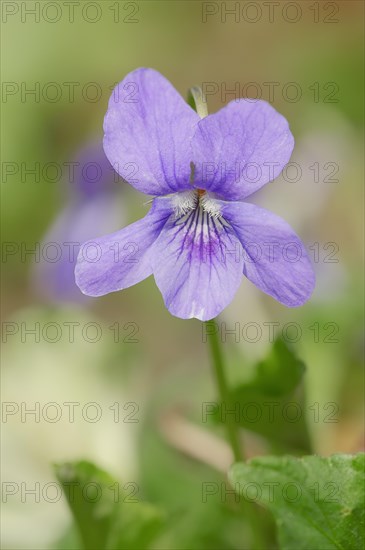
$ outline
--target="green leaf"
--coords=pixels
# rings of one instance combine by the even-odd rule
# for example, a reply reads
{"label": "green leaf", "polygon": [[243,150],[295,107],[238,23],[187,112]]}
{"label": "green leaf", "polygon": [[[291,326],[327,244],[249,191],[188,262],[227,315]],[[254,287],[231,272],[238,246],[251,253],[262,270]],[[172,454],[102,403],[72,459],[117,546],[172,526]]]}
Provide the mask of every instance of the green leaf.
{"label": "green leaf", "polygon": [[97,548],[105,548],[106,542],[110,529],[115,509],[114,494],[110,488],[116,481],[106,472],[100,469],[90,462],[84,461],[60,464],[55,466],[56,476],[62,485],[70,508],[80,533],[85,550],[89,550]]}
{"label": "green leaf", "polygon": [[51,550],[80,550],[80,538],[75,526],[76,525],[71,525],[51,546]]}
{"label": "green leaf", "polygon": [[[305,407],[304,390],[301,383],[305,369],[304,363],[298,359],[282,340],[278,338],[273,345],[267,358],[256,365],[254,378],[246,383],[239,386],[233,390],[231,400],[236,406],[239,413],[237,420],[242,427],[259,434],[270,440],[276,449],[282,451],[298,451],[302,453],[311,452],[310,439],[305,417]],[[224,420],[224,410],[221,409],[221,420]]]}
{"label": "green leaf", "polygon": [[301,458],[286,456],[281,457],[267,456],[253,459],[245,463],[236,463],[230,470],[229,479],[236,491],[245,498],[255,501],[269,509],[273,513],[277,525],[279,545],[282,550],[318,550],[347,549],[356,550],[363,548],[365,515],[364,510],[364,471],[365,453],[354,455],[336,455],[326,458],[315,456],[308,456]]}
{"label": "green leaf", "polygon": [[150,504],[138,501],[138,495],[135,489],[135,484],[126,484],[122,487],[115,479],[102,469],[86,461],[55,465],[56,476],[62,485],[70,508],[80,535],[84,550],[113,550],[117,549],[140,550],[146,549],[159,533],[165,522],[165,514]]}
{"label": "green leaf", "polygon": [[280,396],[285,395],[293,391],[299,384],[305,371],[305,366],[303,362],[297,358],[293,352],[285,343],[282,339],[277,339],[272,346],[270,353],[266,359],[258,363],[256,370],[256,376],[250,384],[270,395],[276,395]]}
{"label": "green leaf", "polygon": [[107,550],[142,550],[150,547],[151,542],[159,535],[162,528],[165,524],[166,516],[157,508],[147,503],[141,502],[120,505],[120,514],[115,522],[108,539]]}

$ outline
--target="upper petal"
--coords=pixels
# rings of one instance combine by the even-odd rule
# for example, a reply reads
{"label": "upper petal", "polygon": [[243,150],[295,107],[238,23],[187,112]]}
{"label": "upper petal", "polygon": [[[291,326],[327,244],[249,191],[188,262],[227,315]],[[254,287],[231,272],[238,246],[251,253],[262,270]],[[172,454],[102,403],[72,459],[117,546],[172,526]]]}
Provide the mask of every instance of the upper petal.
{"label": "upper petal", "polygon": [[92,296],[99,296],[126,288],[135,284],[152,274],[151,261],[152,245],[172,212],[169,199],[155,200],[149,213],[142,219],[112,234],[84,243],[80,249],[75,270],[76,283],[84,294]]}
{"label": "upper petal", "polygon": [[195,184],[219,195],[223,198],[230,200],[236,200],[245,198],[273,179],[277,177],[289,160],[294,146],[294,139],[291,133],[286,119],[281,115],[270,105],[264,101],[249,102],[246,98],[238,101],[233,101],[216,113],[208,116],[200,121],[192,141],[193,161],[195,165]]}
{"label": "upper petal", "polygon": [[191,155],[190,150],[190,141],[199,118],[195,111],[186,103],[170,82],[155,70],[142,68],[129,73],[115,88],[111,97],[104,122],[104,150],[114,169],[133,186],[144,193],[154,195],[164,195],[175,191],[189,188]]}
{"label": "upper petal", "polygon": [[315,276],[312,266],[302,242],[285,221],[271,212],[248,203],[216,201],[220,204],[222,214],[229,223],[237,235],[244,250],[244,262],[243,273],[259,288],[285,305],[291,307],[300,306],[310,298],[315,285]]}
{"label": "upper petal", "polygon": [[166,305],[171,314],[184,319],[195,317],[203,321],[211,319],[218,315],[231,301],[241,282],[243,265],[242,248],[237,238],[233,232],[199,207],[178,219],[170,218],[160,234],[154,246],[153,265],[153,271],[156,283],[162,294]]}

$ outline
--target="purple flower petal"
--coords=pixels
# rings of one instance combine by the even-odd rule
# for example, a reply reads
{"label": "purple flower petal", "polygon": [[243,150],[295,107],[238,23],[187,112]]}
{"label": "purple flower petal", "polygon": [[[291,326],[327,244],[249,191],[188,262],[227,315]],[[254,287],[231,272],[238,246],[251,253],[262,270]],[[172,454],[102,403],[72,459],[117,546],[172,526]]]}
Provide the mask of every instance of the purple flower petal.
{"label": "purple flower petal", "polygon": [[223,198],[229,200],[237,200],[245,198],[256,191],[265,184],[277,177],[289,160],[294,146],[294,140],[285,117],[281,115],[270,105],[264,101],[251,102],[243,99],[238,102],[232,101],[227,106],[216,113],[205,118],[200,121],[192,142],[193,159],[195,166],[195,184],[219,195]]}
{"label": "purple flower petal", "polygon": [[244,262],[243,271],[244,275],[263,291],[287,306],[292,307],[299,306],[308,300],[312,293],[315,285],[315,276],[312,266],[302,242],[285,221],[272,213],[249,203],[216,201],[220,204],[222,214],[229,223],[238,237],[244,249]]}
{"label": "purple flower petal", "polygon": [[70,182],[75,195],[84,200],[91,198],[106,192],[115,190],[122,185],[118,180],[118,176],[111,165],[104,152],[101,141],[88,144],[78,155],[74,160],[70,167]]}
{"label": "purple flower petal", "polygon": [[76,286],[74,278],[74,270],[79,249],[81,244],[89,239],[99,237],[120,227],[120,223],[124,216],[121,200],[122,185],[116,181],[119,177],[114,171],[105,154],[100,140],[91,142],[82,148],[72,162],[68,163],[68,177],[62,181],[62,190],[68,189],[69,193],[67,204],[58,214],[52,225],[47,231],[42,242],[40,258],[33,266],[31,276],[33,285],[39,295],[51,301],[85,301],[85,297]]}
{"label": "purple flower petal", "polygon": [[166,305],[171,314],[184,319],[195,317],[203,321],[211,319],[218,315],[232,300],[241,282],[243,265],[242,248],[234,232],[198,207],[178,219],[170,219],[162,231],[154,246],[153,265],[153,271],[156,283],[162,294]]}
{"label": "purple flower petal", "polygon": [[142,68],[129,73],[115,89],[110,99],[107,113],[104,122],[104,150],[110,162],[117,172],[133,186],[144,193],[154,195],[162,195],[191,187],[190,181],[191,163],[190,141],[194,133],[199,117],[174,88],[169,81],[156,71]]}
{"label": "purple flower petal", "polygon": [[81,247],[75,270],[76,283],[84,294],[91,296],[99,296],[129,287],[141,281],[152,274],[151,261],[152,245],[158,236],[167,219],[172,214],[170,200],[155,201],[150,211],[145,217],[117,232],[85,243]]}
{"label": "purple flower petal", "polygon": [[117,228],[123,216],[123,211],[117,193],[109,191],[105,191],[91,198],[72,202],[62,210],[44,237],[41,246],[40,261],[34,264],[32,272],[32,284],[40,295],[54,302],[65,301],[81,301],[85,298],[75,284],[74,269],[81,244],[90,239],[98,237]]}

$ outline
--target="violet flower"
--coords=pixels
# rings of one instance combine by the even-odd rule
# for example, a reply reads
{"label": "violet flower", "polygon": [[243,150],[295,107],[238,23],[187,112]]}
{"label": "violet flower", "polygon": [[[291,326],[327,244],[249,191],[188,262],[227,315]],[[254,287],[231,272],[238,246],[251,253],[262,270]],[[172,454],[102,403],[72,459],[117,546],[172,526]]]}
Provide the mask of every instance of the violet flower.
{"label": "violet flower", "polygon": [[64,187],[69,184],[69,196],[65,206],[58,215],[44,237],[40,247],[40,261],[35,264],[32,274],[33,284],[39,294],[51,302],[81,301],[86,299],[75,284],[74,271],[81,244],[92,238],[100,236],[117,228],[123,218],[121,204],[118,198],[120,185],[115,180],[120,178],[115,172],[105,155],[101,143],[92,143],[85,147],[74,161],[68,164],[68,171],[69,181],[61,181]]}
{"label": "violet flower", "polygon": [[154,196],[151,209],[144,218],[115,233],[96,239],[93,244],[97,249],[94,259],[86,254],[89,244],[81,248],[75,272],[77,284],[86,295],[99,296],[126,288],[139,282],[152,274],[171,314],[181,318],[197,318],[204,321],[215,317],[232,301],[244,275],[263,291],[289,307],[299,306],[309,298],[314,287],[314,273],[303,245],[286,221],[269,212],[243,200],[279,175],[291,156],[294,140],[285,118],[266,102],[233,101],[218,112],[201,119],[162,75],[151,69],[138,69],[128,75],[115,89],[111,97],[104,123],[104,150],[115,170],[128,180],[123,168],[128,163],[138,167],[137,177],[128,181],[139,191]]}

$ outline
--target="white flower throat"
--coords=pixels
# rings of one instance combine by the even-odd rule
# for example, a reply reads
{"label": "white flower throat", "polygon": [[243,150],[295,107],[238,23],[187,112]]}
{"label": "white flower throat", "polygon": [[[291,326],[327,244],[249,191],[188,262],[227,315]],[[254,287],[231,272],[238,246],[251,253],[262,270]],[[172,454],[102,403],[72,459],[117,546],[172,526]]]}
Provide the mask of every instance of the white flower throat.
{"label": "white flower throat", "polygon": [[207,213],[211,217],[215,219],[221,219],[221,215],[219,207],[216,200],[209,196],[209,195],[205,190],[195,189],[194,190],[177,193],[173,195],[173,205],[176,218],[180,218],[194,211],[198,208]]}

